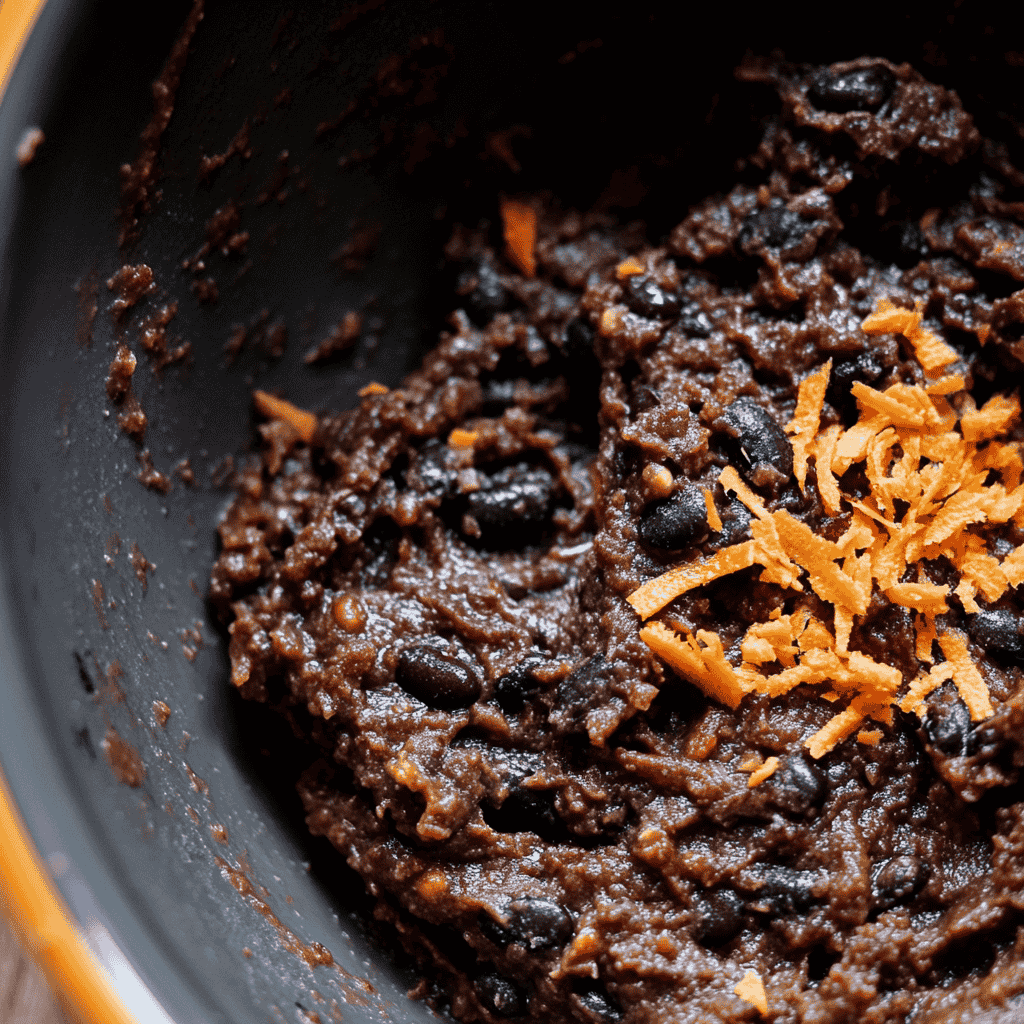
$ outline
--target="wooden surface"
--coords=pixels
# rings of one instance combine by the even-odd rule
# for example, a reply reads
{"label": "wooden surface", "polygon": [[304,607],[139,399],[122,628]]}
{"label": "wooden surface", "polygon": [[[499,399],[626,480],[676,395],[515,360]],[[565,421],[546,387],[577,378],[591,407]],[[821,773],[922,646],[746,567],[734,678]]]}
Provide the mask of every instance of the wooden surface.
{"label": "wooden surface", "polygon": [[45,980],[34,964],[26,957],[4,918],[0,915],[0,1024],[67,1024],[67,1019],[55,1005]]}

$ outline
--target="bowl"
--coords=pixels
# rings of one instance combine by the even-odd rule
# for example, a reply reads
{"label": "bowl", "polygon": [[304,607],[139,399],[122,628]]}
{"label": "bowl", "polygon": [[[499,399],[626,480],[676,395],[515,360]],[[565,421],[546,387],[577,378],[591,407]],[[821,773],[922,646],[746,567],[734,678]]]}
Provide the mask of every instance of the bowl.
{"label": "bowl", "polygon": [[[361,882],[329,843],[308,836],[293,785],[307,755],[264,707],[243,703],[229,687],[225,639],[204,599],[219,516],[230,499],[229,468],[254,450],[253,388],[275,391],[309,409],[347,408],[370,380],[394,386],[436,339],[454,302],[441,251],[454,222],[497,221],[498,195],[543,189],[582,209],[599,203],[619,217],[644,219],[655,238],[733,174],[733,160],[756,140],[755,99],[731,77],[744,53],[783,49],[791,59],[826,62],[869,52],[917,65],[928,77],[958,89],[985,133],[1005,135],[1019,113],[1021,60],[1005,52],[1008,17],[954,6],[902,12],[869,2],[840,33],[827,27],[817,6],[594,10],[562,5],[444,2],[271,4],[166,2],[145,12],[121,0],[48,0],[0,105],[0,651],[0,766],[42,873],[31,884],[53,893],[137,1020],[250,1022],[343,1019],[350,1024],[435,1020],[435,1012],[406,994],[418,976],[372,919]],[[140,353],[133,388],[148,418],[142,443],[124,434],[107,393],[108,370],[122,336]],[[305,359],[354,310],[364,317],[360,339],[322,363]],[[72,961],[51,965],[51,975],[77,1013],[98,1020],[101,1003],[67,975]],[[23,167],[12,157],[27,127],[40,127],[44,139]],[[147,266],[154,284],[132,304],[137,268]],[[149,355],[136,344],[143,329],[151,330]]]}

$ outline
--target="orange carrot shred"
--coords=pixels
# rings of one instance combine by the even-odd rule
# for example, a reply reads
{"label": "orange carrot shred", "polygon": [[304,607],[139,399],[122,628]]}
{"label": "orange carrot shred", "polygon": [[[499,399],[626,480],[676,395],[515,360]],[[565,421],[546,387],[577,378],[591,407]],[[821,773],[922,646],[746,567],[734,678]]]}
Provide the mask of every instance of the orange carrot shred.
{"label": "orange carrot shred", "polygon": [[359,390],[357,393],[359,397],[366,397],[371,396],[384,395],[389,393],[389,389],[385,386],[375,381],[371,381]]}
{"label": "orange carrot shred", "polygon": [[711,646],[702,650],[696,642],[684,640],[663,624],[656,622],[643,627],[640,632],[641,637],[651,650],[665,661],[675,670],[703,691],[710,697],[734,709],[738,706],[746,691],[729,663],[725,660],[720,641],[715,635],[700,630],[697,635],[697,640],[717,642],[717,646]]}
{"label": "orange carrot shred", "polygon": [[533,207],[523,202],[503,197],[499,206],[504,225],[504,235],[510,257],[520,271],[527,277],[534,277],[536,270],[536,258],[535,251],[537,235],[537,215]]}
{"label": "orange carrot shred", "polygon": [[941,649],[946,658],[953,666],[953,681],[968,708],[972,721],[977,722],[994,714],[988,689],[968,650],[965,637],[957,631],[948,631],[939,635],[938,640]]}
{"label": "orange carrot shred", "polygon": [[449,447],[458,448],[472,448],[476,443],[479,438],[479,432],[460,428],[455,428],[450,432],[447,443]]}
{"label": "orange carrot shred", "polygon": [[775,756],[771,756],[766,759],[764,763],[753,771],[748,780],[748,788],[753,788],[759,785],[771,776],[776,771],[780,764],[780,759]]}
{"label": "orange carrot shred", "polygon": [[302,440],[308,444],[312,442],[317,427],[317,418],[315,414],[299,408],[292,403],[261,390],[253,390],[253,400],[257,410],[265,417],[289,423],[296,431]]}
{"label": "orange carrot shred", "polygon": [[644,273],[645,267],[636,256],[629,256],[616,266],[616,276],[620,281],[632,276]]}
{"label": "orange carrot shred", "polygon": [[734,993],[742,1000],[754,1006],[761,1015],[765,1016],[770,1012],[765,987],[759,975],[754,970],[748,970],[741,981],[734,988]]}
{"label": "orange carrot shred", "polygon": [[790,442],[793,450],[793,472],[802,493],[804,488],[811,445],[819,430],[821,413],[832,367],[832,361],[830,358],[824,365],[803,380],[799,386],[797,403],[792,420],[785,426],[785,431],[793,435]]}
{"label": "orange carrot shred", "polygon": [[850,707],[836,715],[811,737],[804,744],[813,758],[818,759],[822,757],[856,730],[864,720],[865,716],[854,708]]}
{"label": "orange carrot shred", "polygon": [[679,567],[648,581],[630,595],[627,600],[644,620],[659,611],[678,596],[721,577],[749,567],[755,563],[758,545],[751,541],[722,549],[709,559]]}
{"label": "orange carrot shred", "polygon": [[964,390],[965,386],[965,381],[962,373],[955,373],[938,379],[927,385],[925,389],[928,394],[935,396],[952,394]]}
{"label": "orange carrot shred", "polygon": [[704,488],[703,494],[707,513],[707,521],[712,531],[719,532],[722,530],[723,523],[717,510],[712,492],[708,488]]}
{"label": "orange carrot shred", "polygon": [[968,441],[978,441],[994,437],[1007,431],[1020,414],[1020,402],[1016,395],[1012,396],[995,395],[978,411],[965,413],[961,419],[961,427],[964,439]]}

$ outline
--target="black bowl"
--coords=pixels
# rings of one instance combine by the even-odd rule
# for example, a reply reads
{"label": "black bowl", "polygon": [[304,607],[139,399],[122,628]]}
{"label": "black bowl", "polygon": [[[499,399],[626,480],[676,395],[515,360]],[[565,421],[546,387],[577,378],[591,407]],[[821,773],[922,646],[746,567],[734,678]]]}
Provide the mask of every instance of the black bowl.
{"label": "black bowl", "polygon": [[[369,918],[362,885],[331,846],[307,837],[293,784],[306,756],[267,709],[242,703],[227,684],[226,644],[204,600],[218,516],[230,497],[224,460],[253,450],[252,387],[271,389],[310,409],[348,406],[370,379],[394,385],[436,338],[454,301],[440,250],[454,222],[496,221],[498,194],[547,188],[565,203],[644,219],[656,238],[703,196],[734,179],[734,162],[756,139],[759,97],[731,77],[743,54],[782,48],[791,59],[826,62],[867,52],[914,63],[928,76],[958,88],[986,132],[1011,136],[1022,76],[1007,43],[1008,18],[956,6],[901,13],[879,3],[863,4],[839,30],[816,5],[751,8],[583,10],[579,5],[404,2],[390,5],[210,3],[192,41],[166,130],[158,134],[159,193],[134,206],[139,230],[125,220],[121,165],[138,160],[154,108],[152,89],[189,14],[190,4],[49,1],[0,107],[0,559],[0,761],[29,828],[67,903],[141,1017],[156,1012],[146,990],[175,1022],[322,1019],[427,1021],[432,1011],[405,996],[416,977]],[[173,486],[165,495],[139,483],[139,445],[121,432],[104,381],[120,336],[140,354],[133,386],[149,418],[144,445]],[[124,263],[152,267],[156,287],[118,321],[106,282]],[[187,356],[162,367],[137,344],[142,323],[173,302],[169,349],[188,344]],[[321,366],[303,359],[351,309],[364,312],[360,341]],[[248,241],[202,253],[211,216],[231,203]],[[11,157],[26,125],[40,125],[46,139],[27,168]],[[138,753],[145,772],[108,762],[120,739]],[[308,966],[315,941],[331,950],[336,966]],[[155,721],[154,700],[171,708],[166,726]],[[172,469],[187,457],[194,482]]]}

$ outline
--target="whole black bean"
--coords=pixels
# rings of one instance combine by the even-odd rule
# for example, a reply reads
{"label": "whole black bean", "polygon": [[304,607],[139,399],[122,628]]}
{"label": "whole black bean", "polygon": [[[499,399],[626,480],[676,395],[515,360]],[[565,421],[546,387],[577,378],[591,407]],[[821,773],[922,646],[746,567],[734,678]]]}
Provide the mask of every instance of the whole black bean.
{"label": "whole black bean", "polygon": [[593,656],[573,670],[558,686],[554,707],[549,720],[559,733],[568,733],[578,731],[584,727],[587,714],[607,699],[607,686],[612,674],[612,663],[601,653]]}
{"label": "whole black bean", "polygon": [[631,387],[631,395],[630,400],[631,410],[634,414],[645,412],[657,406],[661,401],[661,396],[658,390],[645,381],[637,380]]}
{"label": "whole black bean", "polygon": [[1024,635],[1020,632],[1024,623],[1019,614],[1009,609],[997,609],[993,610],[983,610],[970,617],[967,622],[967,629],[971,639],[992,654],[1018,661],[1024,661]]}
{"label": "whole black bean", "polygon": [[902,855],[894,857],[878,866],[875,872],[872,885],[876,906],[883,911],[916,894],[926,883],[930,873],[928,865],[913,855]]}
{"label": "whole black bean", "polygon": [[967,756],[972,753],[976,747],[976,740],[968,708],[959,698],[944,703],[932,702],[923,721],[924,732],[933,746],[939,751],[949,756]]}
{"label": "whole black bean", "polygon": [[727,426],[736,442],[741,461],[741,468],[747,468],[755,482],[760,468],[774,470],[786,480],[791,476],[793,467],[792,447],[784,431],[766,410],[748,397],[741,397],[726,408],[721,418]]}
{"label": "whole black bean", "polygon": [[570,320],[567,324],[564,331],[564,352],[570,359],[579,357],[592,356],[595,331],[589,320],[581,315]]}
{"label": "whole black bean", "polygon": [[513,546],[523,542],[540,526],[546,523],[552,499],[553,481],[550,474],[542,468],[519,464],[501,470],[493,474],[481,474],[481,488],[468,495],[468,509],[480,527],[486,543],[502,547]]}
{"label": "whole black bean", "polygon": [[495,831],[506,834],[533,833],[550,842],[568,841],[571,837],[567,828],[555,809],[552,792],[543,790],[534,790],[518,785],[510,787],[508,795],[499,808],[486,804],[481,807],[485,822]]}
{"label": "whole black bean", "polygon": [[454,492],[457,480],[457,473],[446,466],[447,452],[446,447],[431,439],[414,458],[407,475],[407,480],[410,486],[421,493],[436,497],[441,497]]}
{"label": "whole black bean", "polygon": [[479,326],[484,326],[499,312],[507,307],[508,297],[505,289],[501,282],[497,269],[488,259],[482,259],[464,268],[460,273],[456,283],[456,293],[462,297],[463,306],[472,321]]}
{"label": "whole black bean", "polygon": [[806,910],[816,901],[812,889],[818,877],[812,872],[800,871],[778,865],[769,865],[763,871],[764,884],[749,902],[751,908],[765,912],[783,914]]}
{"label": "whole black bean", "polygon": [[729,889],[716,889],[695,896],[693,906],[700,916],[694,930],[694,938],[704,946],[719,946],[731,940],[741,929],[743,922],[743,903],[735,892]]}
{"label": "whole black bean", "polygon": [[641,515],[638,525],[639,536],[647,545],[662,550],[678,550],[705,535],[708,529],[706,505],[703,490],[692,483],[681,489],[667,499],[653,503]]}
{"label": "whole black bean", "polygon": [[527,657],[497,680],[494,689],[494,697],[504,712],[515,714],[522,709],[527,699],[541,690],[542,684],[533,673],[536,668],[543,664],[543,659]]}
{"label": "whole black bean", "polygon": [[641,274],[628,277],[624,285],[624,301],[631,310],[639,315],[654,319],[663,319],[675,316],[681,311],[682,303],[678,295],[666,292],[658,283],[645,275]]}
{"label": "whole black bean", "polygon": [[901,268],[906,269],[914,266],[922,259],[928,256],[930,250],[926,239],[917,222],[913,220],[906,220],[901,222],[895,227],[896,239],[896,262]]}
{"label": "whole black bean", "polygon": [[852,387],[855,381],[871,385],[880,378],[886,369],[875,352],[869,349],[849,358],[834,361],[826,393],[826,400],[847,419],[855,419],[857,414],[856,400],[852,392]]}
{"label": "whole black bean", "polygon": [[697,302],[691,302],[682,307],[676,326],[691,337],[707,338],[712,334],[713,326],[710,319]]}
{"label": "whole black bean", "polygon": [[622,1010],[603,989],[596,987],[585,987],[581,985],[576,990],[575,994],[582,1008],[591,1014],[599,1021],[609,1023],[619,1021],[623,1015]]}
{"label": "whole black bean", "polygon": [[443,654],[428,644],[417,644],[406,648],[400,653],[394,679],[405,691],[429,706],[440,709],[451,709],[469,707],[478,699],[481,691],[480,679],[472,667],[461,661]]}
{"label": "whole black bean", "polygon": [[808,97],[817,109],[835,112],[864,111],[876,111],[890,98],[897,83],[893,74],[886,66],[876,65],[870,67],[840,72],[827,68],[820,69],[812,78],[808,91]]}
{"label": "whole black bean", "polygon": [[511,1018],[520,1016],[526,1011],[527,999],[523,991],[511,981],[496,974],[486,974],[477,978],[474,986],[481,1003],[492,1013],[503,1018]]}
{"label": "whole black bean", "polygon": [[570,912],[559,904],[547,898],[526,896],[513,901],[504,909],[508,919],[508,933],[511,941],[521,943],[531,950],[555,949],[564,946],[574,934],[575,922]]}
{"label": "whole black bean", "polygon": [[720,516],[723,525],[717,542],[723,547],[739,543],[750,538],[750,526],[752,515],[749,510],[736,498],[727,499],[725,506],[719,509]]}
{"label": "whole black bean", "polygon": [[809,762],[801,753],[787,758],[770,778],[767,784],[769,793],[773,802],[783,809],[801,813],[820,805],[828,790],[828,779],[819,767]]}
{"label": "whole black bean", "polygon": [[745,218],[737,238],[737,246],[745,255],[753,256],[767,248],[782,251],[794,248],[802,242],[811,224],[798,213],[787,208],[781,200],[775,199],[768,207],[760,207]]}

